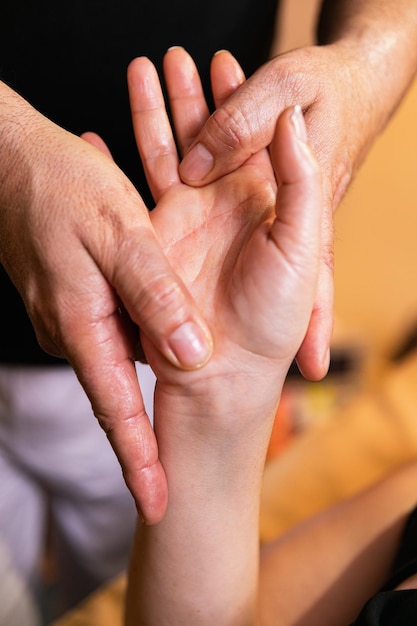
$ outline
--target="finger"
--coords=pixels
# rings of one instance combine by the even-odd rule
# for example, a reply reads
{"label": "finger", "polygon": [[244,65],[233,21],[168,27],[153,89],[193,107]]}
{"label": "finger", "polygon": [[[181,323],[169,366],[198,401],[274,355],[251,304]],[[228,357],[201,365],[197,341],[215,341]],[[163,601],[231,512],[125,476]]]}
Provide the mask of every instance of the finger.
{"label": "finger", "polygon": [[284,108],[283,101],[271,86],[275,85],[276,79],[265,70],[263,72],[254,74],[213,113],[186,154],[179,168],[181,179],[190,184],[205,184],[229,172],[233,171],[251,156],[270,144],[274,135],[277,118]]}
{"label": "finger", "polygon": [[169,50],[164,58],[164,73],[177,142],[181,155],[187,149],[209,117],[209,112],[206,102],[200,78],[194,62],[189,54],[182,47],[174,47]]}
{"label": "finger", "polygon": [[[279,185],[275,210],[275,220],[266,222],[256,230],[242,262],[248,263],[245,269],[245,288],[233,294],[236,303],[241,297],[249,302],[261,302],[262,306],[251,310],[252,326],[264,331],[251,334],[249,340],[251,349],[263,355],[281,360],[289,366],[300,347],[306,334],[316,295],[319,266],[321,235],[322,197],[321,173],[316,160],[307,144],[301,111],[298,107],[286,110],[279,118],[273,142],[270,149],[272,163],[279,179]],[[297,116],[301,116],[301,121],[297,123]]]}
{"label": "finger", "polygon": [[156,438],[145,410],[132,356],[132,347],[129,334],[123,326],[123,321],[116,308],[113,314],[99,320],[94,325],[84,323],[84,317],[74,326],[75,332],[69,327],[67,340],[70,344],[67,350],[68,357],[91,402],[94,413],[107,436],[119,460],[126,483],[134,498],[140,517],[149,524],[158,523],[163,517],[166,509],[168,492],[165,474],[158,457],[158,450]]}
{"label": "finger", "polygon": [[[318,164],[307,143],[307,135],[301,107],[297,106],[286,110],[278,120],[275,136],[270,148],[271,159],[278,182],[278,192],[276,210],[276,219],[271,229],[276,229],[280,240],[288,242],[288,251],[290,255],[293,236],[285,237],[285,231],[295,231],[300,242],[304,236],[306,243],[315,248],[316,242],[320,240],[321,222],[317,220],[318,212],[322,216],[322,198],[321,175]],[[297,253],[301,246],[297,245],[293,247]]]}
{"label": "finger", "polygon": [[[307,136],[301,108],[297,106],[287,110],[279,117],[275,136],[270,148],[271,158],[279,182],[276,210],[276,218],[271,227],[270,234],[287,265],[289,275],[298,276],[298,289],[303,291],[305,302],[311,301],[310,314],[306,320],[305,331],[307,330],[317,292],[322,222],[322,187],[321,174],[318,164],[307,143]],[[282,293],[282,306],[285,307],[285,298],[292,302],[292,293]],[[301,327],[295,319],[288,319],[288,326]],[[303,339],[302,335],[297,349],[298,351]],[[302,312],[309,310],[304,307]]]}
{"label": "finger", "polygon": [[220,107],[245,81],[245,76],[237,60],[227,50],[221,50],[214,55],[211,65],[211,81],[214,103],[216,108]]}
{"label": "finger", "polygon": [[94,146],[113,160],[113,158],[109,148],[102,138],[97,134],[93,132],[88,131],[81,134],[81,138],[88,142],[89,144]]}
{"label": "finger", "polygon": [[[39,286],[39,304],[32,303],[31,314],[35,327],[42,329],[38,336],[44,348],[43,337],[50,337],[57,351],[68,359],[77,375],[90,401],[95,415],[107,435],[119,461],[127,484],[132,493],[141,517],[149,523],[157,523],[163,516],[166,508],[167,496],[166,479],[158,458],[158,451],[154,433],[146,414],[133,360],[133,351],[138,331],[121,307],[117,296],[102,274],[96,271],[93,261],[84,251],[82,255],[73,255],[70,275],[59,272],[48,288],[45,281]],[[83,276],[83,281],[73,283],[73,275]]]}
{"label": "finger", "polygon": [[[333,231],[331,215],[331,210],[321,212],[322,217],[320,221],[320,244],[321,256],[317,286],[313,308],[306,334],[297,354],[297,363],[303,375],[310,380],[320,380],[327,372],[329,365],[329,349],[333,325]],[[308,197],[303,198],[295,186],[295,194],[292,189],[293,181],[288,187],[288,174],[284,174],[286,165],[290,165],[289,173],[293,175],[294,170],[291,165],[290,155],[287,150],[287,158],[277,165],[281,186],[279,192],[281,214],[280,221],[285,220],[282,209],[285,203],[285,196],[295,195],[308,207]],[[306,142],[307,136],[301,111],[298,106],[291,116],[297,132],[302,142]],[[315,196],[310,185],[312,178],[310,173],[310,184],[304,188],[311,197]],[[316,196],[322,199],[323,193],[317,188]],[[316,187],[321,179],[316,175]],[[307,148],[307,144],[300,144]]]}
{"label": "finger", "polygon": [[319,381],[327,374],[330,363],[330,348],[334,322],[333,309],[334,287],[333,274],[327,265],[320,268],[319,280],[316,300],[306,335],[296,357],[297,364],[300,371],[305,378],[312,381]]}
{"label": "finger", "polygon": [[147,223],[139,214],[137,205],[130,207],[127,197],[123,209],[123,215],[128,225],[120,223],[116,233],[116,239],[111,247],[113,252],[110,256],[106,248],[97,249],[95,241],[92,256],[98,259],[104,274],[117,293],[131,319],[150,340],[157,350],[174,365],[182,369],[193,369],[203,366],[211,356],[213,346],[210,332],[202,318],[193,299],[182,281],[173,270],[157,240],[147,214]]}
{"label": "finger", "polygon": [[150,60],[144,57],[138,57],[131,62],[128,69],[128,86],[132,118],[135,136],[148,184],[156,204],[162,193],[179,182],[178,167],[178,153],[166,109],[162,90],[157,72]]}
{"label": "finger", "polygon": [[334,318],[333,312],[334,298],[334,262],[332,210],[329,205],[324,211],[321,240],[321,256],[317,294],[308,330],[297,356],[297,364],[304,377],[313,381],[321,380],[327,373],[330,362],[330,348],[333,330]]}
{"label": "finger", "polygon": [[[87,131],[81,135],[81,138],[89,143],[94,146],[113,160],[112,155],[107,145],[101,137],[97,134],[93,132]],[[134,351],[135,360],[139,361],[144,364],[147,364],[147,359],[142,347],[141,342],[140,336],[138,336],[135,346],[135,353]]]}

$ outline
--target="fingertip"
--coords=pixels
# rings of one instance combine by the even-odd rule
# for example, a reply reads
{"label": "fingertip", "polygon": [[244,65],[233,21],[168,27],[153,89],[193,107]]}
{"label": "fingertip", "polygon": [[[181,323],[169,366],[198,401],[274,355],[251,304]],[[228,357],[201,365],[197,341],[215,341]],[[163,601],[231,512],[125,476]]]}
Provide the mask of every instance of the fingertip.
{"label": "fingertip", "polygon": [[140,65],[145,57],[134,57],[128,64],[127,68],[127,72],[128,78],[135,72],[138,65]]}
{"label": "fingertip", "polygon": [[302,376],[307,380],[314,382],[319,382],[327,375],[330,364],[330,350],[328,347],[324,352],[320,350],[316,353],[312,352],[307,356],[301,349],[297,355],[296,362]]}
{"label": "fingertip", "polygon": [[163,59],[163,65],[165,66],[166,63],[170,63],[172,59],[176,62],[183,64],[188,62],[194,64],[194,62],[191,56],[183,46],[177,45],[173,45],[168,48],[165,53]]}
{"label": "fingertip", "polygon": [[240,65],[234,56],[228,50],[218,50],[212,58],[211,67],[211,78],[213,97],[216,108],[222,105],[245,81],[245,75]]}
{"label": "fingertip", "polygon": [[154,65],[148,57],[144,56],[139,56],[132,59],[128,65],[127,70],[127,80],[129,88],[138,87],[145,73],[150,70],[156,72]]}
{"label": "fingertip", "polygon": [[140,489],[136,490],[134,485],[128,485],[134,497],[138,516],[141,522],[146,525],[154,525],[160,522],[163,518],[166,512],[168,501],[168,486],[165,473],[161,463],[158,459],[154,464],[142,469],[140,475]]}
{"label": "fingertip", "polygon": [[296,357],[296,361],[299,369],[304,378],[313,382],[317,382],[323,379],[327,375],[330,365],[331,352],[330,349],[333,330],[333,324],[332,305],[328,301],[325,308],[313,311],[307,331]]}

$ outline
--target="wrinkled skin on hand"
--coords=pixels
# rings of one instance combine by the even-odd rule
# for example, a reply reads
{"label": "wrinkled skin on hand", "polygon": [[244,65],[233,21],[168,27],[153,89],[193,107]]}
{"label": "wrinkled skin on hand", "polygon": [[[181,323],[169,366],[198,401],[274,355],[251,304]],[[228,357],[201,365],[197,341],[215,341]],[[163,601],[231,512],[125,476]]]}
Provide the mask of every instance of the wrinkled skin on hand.
{"label": "wrinkled skin on hand", "polygon": [[[66,357],[74,368],[92,404],[93,410],[116,452],[122,466],[126,480],[144,517],[150,522],[159,521],[165,509],[167,496],[165,476],[159,462],[156,441],[144,408],[134,364],[135,349],[138,339],[137,326],[143,328],[161,352],[177,366],[201,366],[210,356],[211,338],[191,296],[168,262],[155,235],[147,209],[133,185],[108,157],[86,142],[59,128],[36,112],[6,87],[1,104],[8,105],[9,116],[18,115],[18,123],[9,125],[2,137],[1,152],[4,162],[0,199],[0,239],[1,261],[22,295],[42,348],[53,354]],[[189,342],[189,330],[195,328],[194,341]]]}
{"label": "wrinkled skin on hand", "polygon": [[316,302],[306,337],[297,356],[298,365],[306,377],[315,380],[325,376],[329,362],[329,348],[333,325],[333,212],[340,202],[349,184],[379,131],[384,127],[395,104],[408,83],[401,66],[397,63],[397,69],[389,68],[390,81],[381,81],[381,69],[386,67],[390,57],[385,48],[395,45],[394,36],[383,42],[380,36],[376,45],[374,40],[367,46],[358,34],[358,41],[341,38],[330,45],[300,48],[278,56],[263,66],[222,105],[213,114],[194,142],[195,151],[187,152],[180,168],[182,180],[193,185],[204,184],[236,168],[252,154],[274,143],[275,122],[281,113],[295,102],[300,104],[304,112],[309,142],[323,172],[323,207],[321,268]]}

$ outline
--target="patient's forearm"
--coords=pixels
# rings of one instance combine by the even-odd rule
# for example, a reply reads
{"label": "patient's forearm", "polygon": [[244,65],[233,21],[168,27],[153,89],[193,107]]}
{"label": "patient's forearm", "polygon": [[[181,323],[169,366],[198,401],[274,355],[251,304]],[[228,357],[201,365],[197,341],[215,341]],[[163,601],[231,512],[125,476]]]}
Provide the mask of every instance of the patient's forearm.
{"label": "patient's forearm", "polygon": [[[265,453],[276,407],[279,385],[274,386],[267,402],[253,402],[256,394],[256,380],[239,385],[239,393],[233,390],[234,382],[226,379],[222,384],[223,390],[212,394],[217,400],[209,407],[210,393],[189,401],[184,397],[177,403],[173,397],[157,395],[155,408],[157,432],[161,459],[168,477],[170,495],[166,516],[158,526],[138,528],[131,566],[127,607],[127,626],[163,624],[190,624],[197,626],[254,626],[256,609],[259,548],[259,498]],[[264,386],[259,380],[258,390]]]}

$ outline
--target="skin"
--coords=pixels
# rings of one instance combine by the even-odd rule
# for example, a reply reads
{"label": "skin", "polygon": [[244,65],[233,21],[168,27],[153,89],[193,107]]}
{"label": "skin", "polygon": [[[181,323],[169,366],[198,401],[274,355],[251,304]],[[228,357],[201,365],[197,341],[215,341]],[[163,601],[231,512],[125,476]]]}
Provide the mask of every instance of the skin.
{"label": "skin", "polygon": [[417,6],[410,0],[326,0],[322,3],[318,25],[318,45],[293,50],[276,57],[264,65],[213,114],[195,140],[180,166],[181,178],[190,185],[206,184],[241,165],[249,156],[274,142],[274,131],[277,118],[294,101],[303,107],[309,140],[323,173],[324,210],[322,228],[322,256],[318,294],[309,329],[297,357],[298,365],[307,378],[318,380],[326,373],[329,361],[329,348],[333,323],[333,234],[332,215],[377,136],[385,126],[408,88],[417,68]]}
{"label": "skin", "polygon": [[[319,167],[307,144],[303,120],[298,109],[287,109],[278,119],[273,150],[256,154],[236,171],[201,189],[203,197],[180,181],[175,148],[166,150],[161,160],[154,160],[152,146],[173,146],[157,75],[149,59],[137,59],[130,68],[130,85],[137,142],[158,203],[152,220],[165,252],[212,326],[214,338],[213,357],[203,370],[185,372],[173,367],[145,337],[144,348],[158,379],[155,396],[155,425],[161,457],[169,483],[169,502],[164,520],[153,526],[138,525],[130,566],[125,626],[175,624],[199,626],[333,626],[350,623],[387,576],[409,511],[415,506],[416,463],[410,464],[371,488],[304,523],[259,550],[259,506],[263,469],[272,424],[287,370],[305,335],[314,305],[318,277],[321,242],[322,185]],[[206,116],[203,97],[196,80],[196,71],[184,50],[170,50],[165,60],[165,72],[179,146],[185,147]],[[240,69],[225,51],[213,59],[212,86],[218,103],[240,82]],[[153,133],[145,135],[151,103]],[[168,214],[176,224],[177,239],[168,227]],[[279,189],[275,189],[273,169],[279,173]],[[215,246],[199,245],[213,241],[213,232],[218,233]]]}
{"label": "skin", "polygon": [[[321,179],[319,169],[305,142],[305,128],[300,109],[288,109],[278,121],[276,132],[276,151],[261,151],[232,173],[200,189],[203,195],[182,183],[178,175],[178,160],[166,156],[162,178],[157,175],[162,165],[145,156],[152,153],[151,145],[170,145],[166,114],[162,108],[154,106],[153,113],[158,119],[149,145],[142,146],[146,118],[134,115],[138,143],[149,179],[160,181],[155,190],[157,206],[151,217],[165,252],[213,328],[214,345],[212,357],[203,370],[183,372],[171,366],[145,337],[143,344],[149,361],[157,376],[155,399],[155,424],[160,454],[169,482],[169,502],[166,515],[159,524],[139,530],[132,570],[127,624],[212,623],[221,617],[221,624],[249,624],[253,616],[256,581],[257,530],[259,510],[256,495],[260,487],[263,462],[281,390],[288,368],[306,333],[315,298],[319,263],[321,219]],[[188,88],[186,66],[192,68],[184,50],[177,49],[166,56],[165,69],[169,95],[174,106],[176,136],[188,138],[204,120],[202,88]],[[159,82],[150,61],[141,58],[130,68],[136,79],[130,83],[134,110],[147,109],[147,102],[161,102]],[[224,52],[213,59],[212,84],[217,101],[220,86],[241,72],[232,57]],[[168,226],[168,213],[176,225],[174,232],[184,229],[180,239],[173,237]],[[200,615],[203,596],[211,598],[209,615]],[[180,106],[181,101],[190,97],[191,90],[193,106]],[[278,192],[271,162],[279,173]],[[239,78],[220,93],[231,91]],[[149,91],[145,96],[140,84],[146,84]],[[199,531],[208,523],[210,532]],[[243,533],[235,533],[238,524]],[[217,546],[214,537],[222,537]]]}
{"label": "skin", "polygon": [[212,349],[211,334],[187,289],[171,267],[161,248],[143,201],[126,177],[109,158],[87,142],[63,130],[39,114],[15,93],[0,83],[0,158],[3,165],[0,175],[0,260],[21,294],[41,345],[50,354],[66,357],[73,367],[90,400],[95,414],[117,454],[127,483],[143,516],[150,523],[158,521],[164,514],[167,498],[167,486],[163,470],[159,462],[156,441],[145,411],[134,365],[139,326],[174,366],[187,368],[200,367],[209,359]]}

